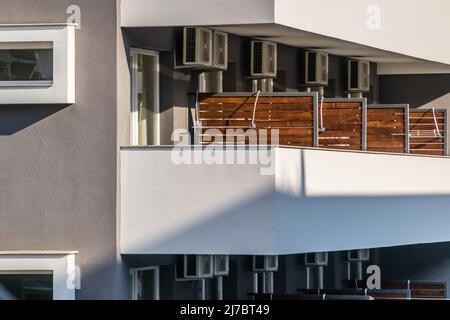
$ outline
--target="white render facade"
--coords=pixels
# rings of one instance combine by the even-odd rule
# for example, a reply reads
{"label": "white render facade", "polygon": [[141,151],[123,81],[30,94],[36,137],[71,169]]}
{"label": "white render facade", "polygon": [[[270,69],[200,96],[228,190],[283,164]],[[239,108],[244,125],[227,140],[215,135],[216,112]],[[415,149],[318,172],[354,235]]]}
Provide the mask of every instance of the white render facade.
{"label": "white render facade", "polygon": [[[0,211],[0,299],[251,299],[272,294],[286,295],[309,294],[315,289],[358,295],[351,283],[365,284],[367,266],[377,265],[386,284],[398,283],[399,294],[415,299],[414,289],[401,287],[405,281],[426,286],[434,298],[448,298],[450,255],[449,219],[446,210],[450,203],[450,169],[447,110],[450,106],[450,46],[447,41],[449,1],[363,0],[320,1],[268,0],[167,0],[78,0],[67,3],[55,0],[6,0],[0,6],[0,151]],[[228,128],[260,129],[267,122],[269,128],[298,111],[282,130],[304,130],[303,121],[311,121],[311,144],[284,142],[269,146],[220,146],[213,152],[202,144],[208,123],[219,133]],[[327,64],[314,71],[327,70],[322,83],[311,81],[304,56],[309,52],[321,52]],[[405,121],[391,120],[385,128],[398,130],[393,134],[383,133],[382,119],[371,118],[370,109],[398,108]],[[236,99],[249,99],[245,119],[222,116]],[[346,104],[361,113],[340,128],[344,116],[325,113]],[[254,42],[261,43],[271,63],[257,71]],[[254,163],[219,162],[217,158],[234,159],[235,152],[260,160]],[[359,78],[354,91],[350,61],[363,62],[367,69],[358,69]],[[189,136],[182,153],[174,147],[174,131]],[[311,98],[311,114],[296,110],[284,113],[283,106],[304,107]],[[404,151],[385,151],[391,140]],[[195,49],[202,36],[204,40],[205,51]],[[326,136],[334,125],[340,137]],[[329,139],[340,140],[336,147],[326,147]],[[22,284],[34,282],[40,284],[36,290]],[[258,117],[265,111],[271,114],[267,121]],[[195,32],[195,41],[188,37],[188,27]],[[292,139],[298,133],[288,133],[280,138]],[[187,56],[189,42],[196,52]],[[388,294],[382,287],[374,296]],[[375,136],[386,140],[371,142]]]}

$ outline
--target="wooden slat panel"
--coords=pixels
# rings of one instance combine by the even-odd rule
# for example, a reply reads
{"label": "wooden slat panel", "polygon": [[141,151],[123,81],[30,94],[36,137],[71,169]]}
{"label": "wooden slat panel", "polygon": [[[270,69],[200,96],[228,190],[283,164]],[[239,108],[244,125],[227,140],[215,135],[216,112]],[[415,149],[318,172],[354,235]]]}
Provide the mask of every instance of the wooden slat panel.
{"label": "wooden slat panel", "polygon": [[[208,104],[204,104],[202,102],[199,106],[199,112],[208,111],[229,111],[231,112],[236,111],[240,111],[253,112],[254,108],[254,104]],[[275,110],[286,111],[310,111],[312,103],[302,103],[294,104],[296,103],[284,104],[262,104],[258,103],[256,108],[256,112],[261,111],[271,111]]]}
{"label": "wooden slat panel", "polygon": [[381,152],[379,151],[388,152],[402,153],[406,151],[405,133],[405,125],[406,120],[405,115],[405,109],[401,107],[393,108],[369,108],[367,111],[367,150]]}
{"label": "wooden slat panel", "polygon": [[[247,97],[229,96],[212,96],[208,97],[200,97],[199,103],[230,103],[235,104],[250,103],[254,103],[256,96]],[[312,103],[314,98],[307,96],[272,96],[270,97],[258,97],[258,104],[271,103]]]}
{"label": "wooden slat panel", "polygon": [[[313,97],[294,97],[296,96],[282,97],[279,96],[275,97],[259,97],[255,113],[255,127],[258,140],[261,129],[267,130],[267,141],[258,141],[258,143],[275,143],[300,146],[313,146],[314,129],[314,122]],[[201,123],[205,143],[208,143],[207,138],[208,128],[218,128],[220,132],[224,135],[223,140],[226,141],[227,129],[240,128],[245,131],[252,128],[252,122],[255,97],[221,96],[223,97],[210,97],[202,98],[199,102],[199,116]],[[277,141],[272,141],[271,134],[277,134]],[[250,143],[250,139],[246,136],[245,143]],[[243,140],[234,139],[234,144]]]}
{"label": "wooden slat panel", "polygon": [[319,132],[319,147],[337,149],[360,150],[362,149],[362,122],[363,118],[362,111],[362,103],[353,101],[341,102],[324,102],[322,112],[323,127],[325,130]]}
{"label": "wooden slat panel", "polygon": [[[445,113],[441,111],[435,111],[437,125],[436,129],[435,119],[431,110],[426,110],[424,111],[415,111],[411,112],[409,117],[410,121],[409,131],[410,129],[410,151],[412,154],[433,155],[445,155],[445,138],[444,138],[446,127]],[[440,138],[437,133],[438,128],[442,136]]]}

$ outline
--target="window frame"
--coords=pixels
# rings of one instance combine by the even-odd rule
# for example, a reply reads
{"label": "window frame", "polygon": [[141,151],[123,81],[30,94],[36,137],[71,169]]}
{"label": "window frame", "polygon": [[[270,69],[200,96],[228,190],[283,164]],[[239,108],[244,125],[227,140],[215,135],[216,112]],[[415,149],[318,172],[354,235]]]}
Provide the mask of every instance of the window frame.
{"label": "window frame", "polygon": [[155,300],[160,300],[160,267],[158,266],[148,266],[150,267],[130,268],[129,272],[131,276],[131,300],[139,300],[139,282],[140,280],[138,276],[139,272],[146,271],[154,271],[154,277],[155,277],[154,281],[155,285],[154,292]]}
{"label": "window frame", "polygon": [[138,55],[147,55],[155,57],[157,66],[156,67],[155,85],[154,89],[156,93],[156,129],[155,127],[156,135],[156,141],[155,145],[157,146],[161,145],[161,138],[160,95],[160,64],[159,53],[158,51],[136,48],[131,48],[130,51],[131,77],[131,98],[130,121],[130,142],[132,146],[139,146],[139,109],[137,103],[138,84],[136,80],[138,71]]}

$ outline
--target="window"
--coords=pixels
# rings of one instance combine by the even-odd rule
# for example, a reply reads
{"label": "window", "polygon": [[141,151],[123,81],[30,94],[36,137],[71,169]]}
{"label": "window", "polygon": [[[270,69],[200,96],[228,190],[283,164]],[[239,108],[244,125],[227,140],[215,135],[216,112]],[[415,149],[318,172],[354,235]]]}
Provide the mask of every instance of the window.
{"label": "window", "polygon": [[17,252],[0,252],[0,300],[6,299],[21,300],[73,300],[75,297],[75,289],[80,288],[79,275],[75,262],[75,252],[31,252],[27,253]]}
{"label": "window", "polygon": [[76,54],[75,49],[75,24],[0,24],[0,105],[45,105],[49,104],[62,105],[69,105],[76,103],[75,84],[75,72],[76,68],[75,59]]}
{"label": "window", "polygon": [[0,300],[53,300],[53,276],[51,271],[47,272],[29,272],[31,273],[23,272],[19,273],[15,272],[0,272]]}
{"label": "window", "polygon": [[151,267],[132,269],[130,271],[132,281],[131,285],[132,295],[132,300],[159,300],[160,291],[159,278],[159,267]]}
{"label": "window", "polygon": [[44,85],[51,85],[53,81],[53,53],[52,42],[47,43],[20,43],[16,44],[12,43],[2,43],[0,46],[0,86]]}
{"label": "window", "polygon": [[131,122],[131,141],[132,145],[160,145],[160,127],[159,123],[160,119],[159,110],[159,58],[158,53],[152,51],[132,49],[132,99]]}

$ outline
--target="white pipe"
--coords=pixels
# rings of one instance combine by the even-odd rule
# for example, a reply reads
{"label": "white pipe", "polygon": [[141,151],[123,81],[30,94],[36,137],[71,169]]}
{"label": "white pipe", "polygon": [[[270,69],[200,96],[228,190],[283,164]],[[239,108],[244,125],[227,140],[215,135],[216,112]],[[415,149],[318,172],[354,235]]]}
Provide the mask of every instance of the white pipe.
{"label": "white pipe", "polygon": [[309,265],[306,269],[306,287],[308,290],[311,289],[311,281],[310,268]]}
{"label": "white pipe", "polygon": [[259,96],[261,92],[259,89],[256,93],[256,97],[255,99],[253,112],[252,121],[252,128],[256,128],[255,123],[256,109],[259,97]]}
{"label": "white pipe", "polygon": [[274,293],[274,273],[272,272],[268,272],[267,275],[268,288],[267,293],[272,294]]}
{"label": "white pipe", "polygon": [[200,280],[201,292],[201,300],[206,300],[206,279],[202,279]]}
{"label": "white pipe", "polygon": [[324,281],[323,276],[324,278],[323,272],[323,268],[325,267],[321,266],[318,269],[318,287],[319,289],[323,289],[324,287]]}
{"label": "white pipe", "polygon": [[258,273],[254,272],[256,273],[253,273],[253,292],[254,294],[258,294],[259,290],[258,285]]}
{"label": "white pipe", "polygon": [[432,109],[433,114],[434,122],[438,136],[441,137],[440,129],[439,128],[436,115],[434,106]]}
{"label": "white pipe", "polygon": [[267,288],[266,277],[266,273],[262,273],[262,292],[263,294],[267,294]]}
{"label": "white pipe", "polygon": [[223,278],[222,276],[218,276],[217,279],[217,300],[223,300]]}
{"label": "white pipe", "polygon": [[324,98],[322,95],[321,99],[320,110],[320,131],[325,131],[324,125],[323,122],[323,106]]}

